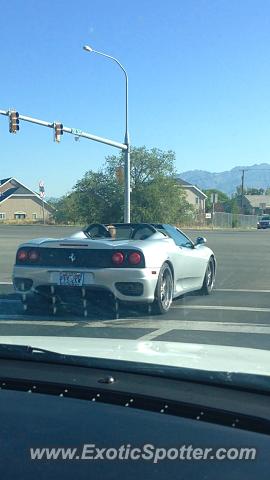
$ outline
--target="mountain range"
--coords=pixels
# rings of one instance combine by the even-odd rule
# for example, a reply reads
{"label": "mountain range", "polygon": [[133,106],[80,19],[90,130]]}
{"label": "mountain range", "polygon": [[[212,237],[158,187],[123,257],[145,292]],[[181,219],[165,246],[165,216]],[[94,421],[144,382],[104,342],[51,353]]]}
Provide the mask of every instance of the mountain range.
{"label": "mountain range", "polygon": [[211,172],[204,170],[192,170],[183,172],[179,174],[180,178],[192,184],[198,186],[201,190],[214,188],[222,191],[230,195],[235,192],[237,186],[241,185],[242,171],[245,170],[244,177],[244,186],[247,187],[261,188],[265,189],[270,187],[270,164],[266,163],[256,164],[250,166],[239,166],[235,167],[230,170],[221,172]]}

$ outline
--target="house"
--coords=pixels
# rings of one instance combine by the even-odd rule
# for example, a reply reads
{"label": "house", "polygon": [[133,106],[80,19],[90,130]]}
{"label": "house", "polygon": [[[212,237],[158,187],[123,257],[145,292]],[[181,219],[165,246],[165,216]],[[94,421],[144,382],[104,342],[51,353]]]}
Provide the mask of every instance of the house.
{"label": "house", "polygon": [[178,183],[185,192],[186,194],[186,199],[198,213],[205,213],[205,201],[207,197],[207,195],[202,192],[197,186],[193,185],[177,176],[177,181]]}
{"label": "house", "polygon": [[270,213],[270,195],[244,195],[243,198],[243,209],[246,214],[260,215],[263,213]]}
{"label": "house", "polygon": [[45,222],[49,220],[54,210],[46,201],[42,201],[39,195],[24,185],[13,177],[11,177],[0,180],[0,222],[9,221],[25,221],[30,223],[45,220]]}

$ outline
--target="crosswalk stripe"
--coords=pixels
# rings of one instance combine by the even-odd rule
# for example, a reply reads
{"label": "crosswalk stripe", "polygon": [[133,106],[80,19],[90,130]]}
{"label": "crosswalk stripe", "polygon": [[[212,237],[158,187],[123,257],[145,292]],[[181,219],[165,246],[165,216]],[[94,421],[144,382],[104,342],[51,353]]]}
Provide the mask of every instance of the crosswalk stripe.
{"label": "crosswalk stripe", "polygon": [[223,292],[234,292],[239,293],[237,292],[248,293],[270,293],[270,290],[264,289],[240,289],[222,288],[215,288],[214,291]]}
{"label": "crosswalk stripe", "polygon": [[0,326],[3,325],[21,325],[50,326],[71,327],[78,325],[78,322],[71,321],[57,320],[22,320],[22,316],[18,315],[0,315]]}
{"label": "crosswalk stripe", "polygon": [[152,331],[140,336],[139,341],[150,341],[173,330],[189,332],[212,332],[233,333],[270,335],[270,325],[261,323],[252,324],[246,323],[215,322],[199,321],[165,320],[165,325],[163,321],[150,319],[146,320],[127,319],[95,321],[86,322],[84,321],[77,322],[56,320],[17,320],[13,318],[0,321],[0,325],[30,325],[34,326],[65,327],[89,328],[90,335],[92,328],[109,329],[121,328],[126,329],[136,329],[147,330],[152,329]]}
{"label": "crosswalk stripe", "polygon": [[154,320],[139,320],[133,319],[128,322],[126,320],[108,320],[100,322],[88,322],[84,327],[93,328],[136,328],[147,329],[164,330],[168,331],[173,330],[198,331],[213,331],[245,333],[249,333],[270,334],[270,324],[257,324],[241,323],[219,322],[195,321],[171,320],[166,319],[162,321]]}
{"label": "crosswalk stripe", "polygon": [[173,309],[198,310],[217,310],[238,311],[244,311],[259,312],[263,312],[267,313],[270,312],[270,308],[258,307],[233,306],[217,305],[190,305],[187,304],[183,305],[175,305],[171,307],[172,311]]}

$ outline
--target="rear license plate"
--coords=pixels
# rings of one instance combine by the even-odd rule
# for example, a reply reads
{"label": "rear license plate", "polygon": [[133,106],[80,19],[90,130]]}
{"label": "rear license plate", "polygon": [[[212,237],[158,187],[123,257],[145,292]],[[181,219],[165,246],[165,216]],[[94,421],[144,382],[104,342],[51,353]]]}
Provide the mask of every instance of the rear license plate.
{"label": "rear license plate", "polygon": [[82,286],[83,284],[83,273],[75,272],[60,272],[59,279],[59,285],[63,286],[78,287]]}

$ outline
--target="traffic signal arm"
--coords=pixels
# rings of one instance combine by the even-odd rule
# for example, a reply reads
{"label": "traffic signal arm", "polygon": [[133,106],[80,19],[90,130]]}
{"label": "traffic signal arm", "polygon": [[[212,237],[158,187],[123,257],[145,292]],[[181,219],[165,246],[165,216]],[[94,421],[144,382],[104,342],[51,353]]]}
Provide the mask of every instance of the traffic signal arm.
{"label": "traffic signal arm", "polygon": [[[74,128],[66,127],[61,124],[58,124],[61,126],[58,135],[60,136],[62,135],[61,131],[75,136],[76,137],[83,138],[111,146],[119,149],[125,152],[128,148],[126,144],[102,137]],[[23,115],[18,114],[17,119],[17,127],[15,133],[19,128],[19,120],[24,121],[46,127],[54,129],[54,136],[55,134],[55,128],[56,122],[50,122],[35,118]],[[0,115],[9,116],[10,118],[11,111],[3,110],[0,109]]]}

